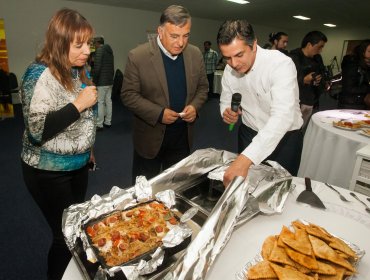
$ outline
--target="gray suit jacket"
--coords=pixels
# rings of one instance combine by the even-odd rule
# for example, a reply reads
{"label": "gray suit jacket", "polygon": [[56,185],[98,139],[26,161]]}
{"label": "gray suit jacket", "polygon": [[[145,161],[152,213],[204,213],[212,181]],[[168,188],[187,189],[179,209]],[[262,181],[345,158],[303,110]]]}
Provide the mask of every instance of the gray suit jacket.
{"label": "gray suit jacket", "polygon": [[[159,123],[158,119],[161,113],[164,108],[169,108],[169,96],[167,83],[163,60],[161,53],[155,38],[147,43],[140,45],[129,52],[126,66],[124,74],[124,79],[121,94],[122,103],[134,114],[133,141],[135,150],[142,157],[151,159],[157,155],[161,147],[166,127],[166,125]],[[187,88],[187,94],[186,105],[193,105],[198,112],[207,99],[208,89],[208,83],[202,54],[198,47],[188,44],[183,53],[185,68]],[[192,142],[192,124],[188,124],[189,145],[191,146]]]}

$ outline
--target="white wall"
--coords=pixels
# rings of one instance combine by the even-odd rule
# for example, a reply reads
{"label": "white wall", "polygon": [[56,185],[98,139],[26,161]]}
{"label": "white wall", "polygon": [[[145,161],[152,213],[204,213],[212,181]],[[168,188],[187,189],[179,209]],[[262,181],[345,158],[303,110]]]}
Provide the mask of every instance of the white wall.
{"label": "white wall", "polygon": [[[48,21],[57,10],[63,7],[68,7],[80,11],[94,27],[97,35],[103,35],[107,43],[111,45],[115,56],[115,67],[123,70],[125,64],[128,51],[147,40],[147,31],[156,31],[161,13],[77,2],[60,0],[0,0],[0,18],[4,18],[10,70],[20,78],[28,64],[34,59],[42,44]],[[370,29],[345,30],[324,28],[320,30],[325,33],[329,40],[322,53],[325,64],[329,64],[331,59],[335,56],[340,60],[344,40],[355,39],[364,39],[369,37]],[[210,40],[217,51],[216,40],[217,32],[221,22],[212,20],[193,18],[190,42],[203,49],[203,41]],[[289,44],[288,49],[298,48],[303,37],[309,30],[278,30],[274,27],[253,25],[257,35],[258,41],[261,46],[268,41],[268,34],[273,31],[286,31],[289,35]]]}
{"label": "white wall", "polygon": [[[156,31],[159,21],[160,13],[107,6],[60,0],[0,0],[0,18],[4,18],[9,61],[9,67],[10,71],[15,73],[20,79],[29,63],[33,61],[35,57],[42,45],[48,21],[53,14],[60,8],[65,7],[75,9],[82,13],[92,25],[95,29],[97,35],[103,35],[105,39],[106,43],[110,44],[114,52],[115,58],[115,67],[123,70],[125,64],[128,51],[147,40],[147,31]],[[193,18],[190,42],[195,45],[203,49],[203,42],[208,39],[216,46],[216,35],[220,22],[205,19]]]}

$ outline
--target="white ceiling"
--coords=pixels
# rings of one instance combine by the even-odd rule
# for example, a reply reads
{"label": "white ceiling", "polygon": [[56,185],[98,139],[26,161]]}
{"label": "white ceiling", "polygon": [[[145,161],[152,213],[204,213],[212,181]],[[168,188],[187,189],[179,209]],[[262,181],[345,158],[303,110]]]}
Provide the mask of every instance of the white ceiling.
{"label": "white ceiling", "polygon": [[[78,0],[76,1],[105,5],[115,6],[160,12],[168,6],[174,4],[182,5],[188,9],[193,17],[197,17],[211,19],[221,21],[228,19],[239,18],[246,18],[250,23],[258,25],[273,26],[278,30],[304,29],[307,30],[325,30],[324,23],[332,23],[337,25],[337,29],[343,29],[370,28],[370,0],[249,0],[249,4],[242,5],[222,0],[116,0]],[[309,21],[305,21],[294,19],[292,15],[303,15],[312,19]]]}

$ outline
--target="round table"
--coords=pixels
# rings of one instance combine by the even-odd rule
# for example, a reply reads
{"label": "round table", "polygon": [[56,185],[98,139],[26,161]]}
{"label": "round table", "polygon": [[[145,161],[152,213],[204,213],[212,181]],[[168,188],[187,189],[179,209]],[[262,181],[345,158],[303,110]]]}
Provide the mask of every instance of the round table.
{"label": "round table", "polygon": [[337,128],[332,125],[333,121],[344,120],[361,120],[366,119],[365,114],[370,114],[370,111],[350,110],[330,110],[319,112],[313,115],[309,123],[305,134],[300,167],[298,173],[298,177],[309,177],[315,180],[328,183],[348,189],[349,187],[356,159],[356,152],[363,147],[370,144],[370,138],[359,133],[359,131],[351,131]]}
{"label": "round table", "polygon": [[[344,239],[357,245],[361,249],[366,251],[365,255],[361,260],[357,268],[359,275],[357,279],[370,279],[370,242],[367,240],[370,235],[370,214],[365,211],[363,205],[358,202],[349,195],[349,191],[338,188],[336,188],[352,202],[346,203],[340,200],[337,194],[320,182],[312,181],[312,186],[313,190],[321,199],[327,208],[326,210],[317,209],[302,203],[296,202],[296,198],[299,194],[305,188],[303,179],[295,177],[292,182],[296,186],[289,196],[287,200],[282,214],[270,215],[258,215],[248,222],[244,224],[234,231],[224,249],[216,259],[206,277],[207,280],[214,280],[235,279],[237,274],[241,272],[246,263],[254,258],[260,251],[263,242],[266,237],[272,234],[279,234],[282,226],[284,225],[288,226],[291,222],[297,219],[302,219],[322,226],[332,233]],[[82,280],[83,278],[73,258],[69,264],[63,276],[62,280]],[[365,201],[365,196],[361,194],[357,193],[360,198]]]}

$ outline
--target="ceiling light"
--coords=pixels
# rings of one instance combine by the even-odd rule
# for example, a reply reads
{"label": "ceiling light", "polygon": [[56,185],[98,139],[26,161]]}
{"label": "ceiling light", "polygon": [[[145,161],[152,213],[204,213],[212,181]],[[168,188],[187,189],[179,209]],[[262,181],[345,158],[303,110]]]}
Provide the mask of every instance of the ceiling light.
{"label": "ceiling light", "polygon": [[323,24],[324,26],[331,27],[336,27],[336,25],[334,24],[328,23]]}
{"label": "ceiling light", "polygon": [[248,1],[244,0],[226,0],[228,1],[240,4],[245,4],[250,3]]}
{"label": "ceiling light", "polygon": [[310,20],[310,18],[300,15],[296,15],[298,16],[292,16],[295,18],[302,20]]}

